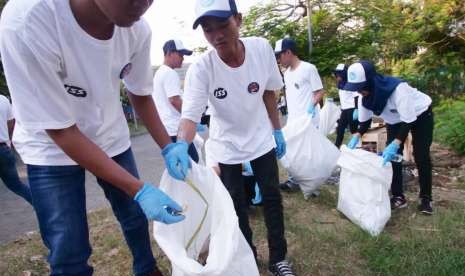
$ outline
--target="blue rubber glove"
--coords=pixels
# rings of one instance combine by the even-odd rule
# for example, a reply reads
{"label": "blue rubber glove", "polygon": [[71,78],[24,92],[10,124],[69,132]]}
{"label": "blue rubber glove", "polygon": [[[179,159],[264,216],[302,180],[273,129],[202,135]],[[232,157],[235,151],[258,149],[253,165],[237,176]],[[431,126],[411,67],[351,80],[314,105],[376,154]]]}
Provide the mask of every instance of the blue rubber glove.
{"label": "blue rubber glove", "polygon": [[312,103],[310,103],[308,107],[307,112],[310,116],[311,114],[312,119],[315,115],[315,105]]}
{"label": "blue rubber glove", "polygon": [[188,153],[188,149],[189,145],[184,141],[179,141],[175,143],[171,143],[165,146],[162,151],[162,155],[163,155],[166,167],[170,175],[174,178],[180,180],[184,180],[187,175],[188,170],[191,166],[190,163],[190,159]]}
{"label": "blue rubber glove", "polygon": [[174,201],[167,195],[164,192],[150,184],[145,183],[141,189],[137,193],[134,198],[139,204],[144,213],[149,220],[154,220],[168,224],[176,223],[181,221],[185,219],[185,216],[181,214],[175,214],[175,212],[182,212],[182,208]]}
{"label": "blue rubber glove", "polygon": [[358,135],[353,135],[351,139],[347,145],[348,148],[351,149],[355,149],[359,142],[360,138]]}
{"label": "blue rubber glove", "polygon": [[352,117],[354,121],[357,121],[358,119],[358,109],[354,109],[353,113],[353,117]]}
{"label": "blue rubber glove", "polygon": [[199,123],[196,125],[196,132],[204,132],[206,129],[205,125],[203,125]]}
{"label": "blue rubber glove", "polygon": [[248,175],[253,175],[253,172],[250,162],[245,162],[243,163],[244,171],[248,173]]}
{"label": "blue rubber glove", "polygon": [[274,130],[273,135],[277,146],[276,147],[276,154],[278,159],[280,159],[285,155],[286,151],[286,143],[282,132],[279,128],[279,130]]}
{"label": "blue rubber glove", "polygon": [[393,141],[385,148],[382,155],[383,159],[383,166],[387,164],[389,162],[394,159],[395,155],[397,154],[400,147],[400,145]]}

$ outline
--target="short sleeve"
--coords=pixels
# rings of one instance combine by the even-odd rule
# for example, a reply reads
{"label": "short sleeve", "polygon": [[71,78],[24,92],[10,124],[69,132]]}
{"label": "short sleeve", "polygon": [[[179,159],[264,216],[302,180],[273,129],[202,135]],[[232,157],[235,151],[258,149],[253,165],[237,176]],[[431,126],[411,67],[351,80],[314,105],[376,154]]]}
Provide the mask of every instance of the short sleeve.
{"label": "short sleeve", "polygon": [[397,87],[391,97],[393,97],[393,101],[395,104],[401,121],[406,123],[410,123],[414,122],[417,118],[415,107],[416,106],[414,100],[413,95],[413,91],[409,91],[412,89],[407,83],[400,83]]}
{"label": "short sleeve", "polygon": [[284,85],[281,73],[280,73],[279,69],[273,49],[267,40],[264,40],[265,48],[265,57],[267,61],[267,66],[264,70],[269,70],[269,77],[265,87],[265,90],[275,91],[281,89]]}
{"label": "short sleeve", "polygon": [[193,63],[189,68],[186,74],[185,85],[183,97],[182,113],[181,118],[190,120],[194,122],[199,123],[203,112],[208,102],[208,92],[209,76],[205,69],[197,63]]}
{"label": "short sleeve", "polygon": [[16,30],[5,28],[1,30],[0,50],[6,78],[9,89],[12,97],[12,101],[15,106],[15,115],[17,119],[25,129],[39,130],[50,129],[60,129],[69,127],[76,123],[69,102],[69,97],[65,89],[64,84],[60,76],[61,60],[57,53],[58,46],[54,42],[54,38],[43,32],[40,37],[26,30],[23,32]]}
{"label": "short sleeve", "polygon": [[167,97],[170,98],[170,97],[179,96],[182,94],[181,87],[180,79],[176,71],[172,70],[170,70],[165,74],[165,78],[163,81],[163,87]]}
{"label": "short sleeve", "polygon": [[370,110],[364,107],[362,103],[362,97],[361,94],[358,98],[358,121],[362,123],[372,119],[373,115],[373,112]]}
{"label": "short sleeve", "polygon": [[136,46],[136,50],[132,56],[130,61],[131,63],[131,69],[129,73],[125,76],[123,81],[126,87],[131,93],[136,95],[143,96],[151,95],[153,91],[153,73],[151,65],[151,58],[150,54],[151,44],[151,32],[149,27],[145,21],[144,21],[140,23],[141,25],[141,29],[138,35],[138,39],[140,39],[140,43]]}
{"label": "short sleeve", "polygon": [[312,89],[312,93],[313,92],[323,89],[323,87],[321,79],[317,69],[315,66],[311,66],[309,69],[309,77],[310,85]]}

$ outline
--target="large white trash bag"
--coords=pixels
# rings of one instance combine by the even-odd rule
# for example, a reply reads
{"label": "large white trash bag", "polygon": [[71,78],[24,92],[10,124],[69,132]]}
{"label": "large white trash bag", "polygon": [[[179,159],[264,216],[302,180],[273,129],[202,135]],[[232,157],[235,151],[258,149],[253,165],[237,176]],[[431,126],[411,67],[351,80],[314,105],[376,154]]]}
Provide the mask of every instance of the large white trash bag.
{"label": "large white trash bag", "polygon": [[392,168],[390,162],[387,166],[382,166],[383,159],[375,154],[364,150],[358,149],[350,150],[344,144],[341,148],[341,156],[337,163],[341,168],[338,203],[337,208],[340,211],[353,222],[375,237],[381,233],[391,214],[389,194],[388,193],[392,178]]}
{"label": "large white trash bag", "polygon": [[326,136],[332,132],[335,128],[337,121],[340,117],[341,111],[339,107],[332,101],[326,100],[324,105],[320,113],[319,131],[324,135]]}
{"label": "large white trash bag", "polygon": [[[200,166],[192,162],[192,169],[189,173],[186,183],[174,179],[165,171],[162,177],[160,188],[182,206],[186,219],[182,222],[170,225],[154,222],[154,236],[159,246],[171,261],[173,276],[193,276],[197,275],[214,276],[254,276],[259,274],[253,253],[239,228],[238,221],[231,198],[221,181],[211,168]],[[196,261],[206,248],[208,248],[208,255],[205,266]],[[194,185],[194,189],[188,185]]]}
{"label": "large white trash bag", "polygon": [[280,159],[281,163],[292,177],[294,181],[298,183],[306,198],[319,188],[330,176],[337,163],[340,153],[336,146],[317,130],[312,123],[310,116],[305,115],[287,123],[283,130],[284,137],[286,141],[286,153],[284,157]]}

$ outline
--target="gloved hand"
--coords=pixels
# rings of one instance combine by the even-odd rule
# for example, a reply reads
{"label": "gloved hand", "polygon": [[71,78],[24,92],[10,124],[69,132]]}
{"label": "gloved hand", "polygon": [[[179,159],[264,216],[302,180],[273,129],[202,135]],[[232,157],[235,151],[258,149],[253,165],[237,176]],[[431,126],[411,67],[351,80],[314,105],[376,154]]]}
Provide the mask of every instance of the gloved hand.
{"label": "gloved hand", "polygon": [[286,151],[286,143],[282,132],[279,128],[279,130],[274,130],[273,135],[277,146],[276,147],[276,154],[278,158],[279,159],[280,159],[285,155]]}
{"label": "gloved hand", "polygon": [[190,159],[188,153],[188,149],[189,145],[184,141],[179,141],[175,143],[171,143],[165,146],[162,150],[162,154],[164,158],[166,167],[170,175],[174,178],[180,180],[184,180],[187,175],[188,170],[191,166],[190,163]]}
{"label": "gloved hand", "polygon": [[312,118],[315,116],[315,105],[312,103],[310,103],[308,107],[307,112]]}
{"label": "gloved hand", "polygon": [[352,137],[348,144],[347,145],[348,148],[351,149],[355,149],[358,144],[358,143],[360,139],[361,138],[357,135],[352,135]]}
{"label": "gloved hand", "polygon": [[382,155],[383,159],[383,166],[387,164],[389,162],[394,159],[395,155],[397,154],[400,147],[400,145],[393,141],[385,148]]}
{"label": "gloved hand", "polygon": [[205,125],[203,125],[199,123],[196,125],[196,132],[204,132],[206,129]]}
{"label": "gloved hand", "polygon": [[[137,193],[134,198],[139,204],[144,213],[148,219],[162,222],[166,224],[170,224],[174,223],[179,222],[185,219],[185,216],[181,214],[176,215],[174,212],[180,212],[183,211],[181,207],[167,195],[164,192],[150,184],[145,183],[141,189]],[[169,210],[175,210],[173,212],[169,212]]]}
{"label": "gloved hand", "polygon": [[353,120],[356,121],[358,120],[358,109],[354,109],[352,116],[353,114]]}

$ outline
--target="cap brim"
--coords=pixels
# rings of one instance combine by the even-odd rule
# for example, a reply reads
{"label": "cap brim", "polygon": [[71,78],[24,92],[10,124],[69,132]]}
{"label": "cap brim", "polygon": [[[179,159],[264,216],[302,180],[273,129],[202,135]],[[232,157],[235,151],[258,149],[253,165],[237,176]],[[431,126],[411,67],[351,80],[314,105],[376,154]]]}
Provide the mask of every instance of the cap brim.
{"label": "cap brim", "polygon": [[200,16],[195,20],[193,25],[193,29],[196,29],[201,22],[202,19],[206,17],[216,17],[225,20],[232,16],[234,14],[230,11],[226,11],[222,10],[220,11],[216,10],[212,10],[206,12]]}
{"label": "cap brim", "polygon": [[179,50],[178,52],[183,55],[189,56],[192,55],[193,51],[192,51],[185,49],[181,49],[183,50]]}
{"label": "cap brim", "polygon": [[367,82],[353,83],[347,82],[344,87],[344,90],[349,91],[357,92],[361,90],[362,90],[362,88],[366,87]]}

